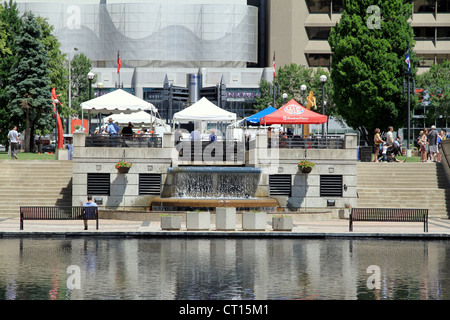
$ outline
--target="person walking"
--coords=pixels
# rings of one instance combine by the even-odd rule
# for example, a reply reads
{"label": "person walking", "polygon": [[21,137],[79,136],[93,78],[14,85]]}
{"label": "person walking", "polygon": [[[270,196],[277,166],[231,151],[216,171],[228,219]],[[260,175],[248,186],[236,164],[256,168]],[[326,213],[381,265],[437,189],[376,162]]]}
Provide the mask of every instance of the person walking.
{"label": "person walking", "polygon": [[394,130],[392,126],[389,126],[388,129],[388,131],[386,135],[386,143],[388,147],[390,147],[394,144],[393,131]]}
{"label": "person walking", "polygon": [[18,159],[17,157],[17,153],[19,149],[20,140],[18,130],[17,132],[17,127],[18,126],[14,125],[12,130],[9,131],[8,136],[10,143],[10,155],[12,159]]}
{"label": "person walking", "polygon": [[425,127],[419,134],[418,143],[419,147],[420,155],[421,162],[426,162],[427,160],[427,135],[428,131]]}
{"label": "person walking", "polygon": [[[93,200],[91,195],[88,195],[87,199],[88,201],[82,206],[87,208],[98,207],[98,206]],[[88,226],[87,219],[89,218],[94,218],[92,217],[93,211],[91,210],[87,210],[87,212],[85,212],[85,217],[86,219],[84,219],[84,230],[88,230]]]}
{"label": "person walking", "polygon": [[436,130],[436,129],[435,125],[432,125],[431,128],[430,132],[428,134],[428,138],[427,136],[430,155],[431,161],[436,162],[437,158],[438,148],[438,133]]}
{"label": "person walking", "polygon": [[385,143],[382,139],[380,135],[380,129],[378,128],[376,128],[374,132],[374,157],[373,162],[378,162],[378,157],[380,149],[380,146],[384,143]]}

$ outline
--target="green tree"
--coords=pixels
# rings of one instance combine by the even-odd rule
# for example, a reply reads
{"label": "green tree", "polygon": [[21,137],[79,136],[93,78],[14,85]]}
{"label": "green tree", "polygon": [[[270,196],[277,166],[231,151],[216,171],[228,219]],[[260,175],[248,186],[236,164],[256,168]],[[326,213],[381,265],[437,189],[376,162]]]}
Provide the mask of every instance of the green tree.
{"label": "green tree", "polygon": [[[313,94],[316,99],[317,110],[315,111],[321,112],[322,94],[322,84],[320,80],[320,75],[326,75],[329,80],[329,72],[321,68],[314,69],[292,63],[291,64],[283,66],[277,71],[277,76],[274,82],[276,89],[276,107],[280,107],[284,102],[283,95],[285,92],[288,96],[285,101],[293,99],[302,104],[303,102],[303,94],[301,87],[303,84],[307,86],[305,93],[305,104],[310,91],[313,91]],[[273,105],[273,85],[265,80],[262,80],[260,84],[261,97],[257,98],[257,109],[264,109],[269,105]],[[326,114],[333,114],[334,106],[332,99],[332,83],[328,80],[325,84],[325,88]]]}
{"label": "green tree", "polygon": [[333,100],[336,105],[337,111],[349,126],[358,129],[368,144],[373,145],[373,130],[378,127],[382,130],[392,125],[396,129],[407,126],[407,111],[406,96],[402,92],[402,83],[406,76],[406,65],[405,60],[408,49],[411,57],[411,77],[415,76],[416,71],[415,62],[413,31],[408,20],[411,16],[411,4],[403,0],[346,0],[345,9],[338,24],[332,29],[328,40],[333,54],[331,69],[331,79],[334,87]]}
{"label": "green tree", "polygon": [[[89,81],[87,75],[91,71],[92,67],[92,61],[83,54],[78,54],[73,57],[71,64],[71,75],[72,95],[72,99],[71,103],[72,107],[72,115],[77,115],[81,118],[81,103],[89,100]],[[96,83],[96,76],[92,82],[92,83]]]}
{"label": "green tree", "polygon": [[59,95],[58,100],[62,103],[58,106],[58,110],[61,116],[68,117],[70,111],[67,105],[68,91],[67,89],[69,84],[68,75],[67,61],[66,54],[62,53],[60,49],[61,45],[58,39],[52,33],[54,30],[54,26],[50,25],[47,20],[41,17],[36,18],[41,27],[42,33],[42,42],[46,51],[47,51],[49,60],[48,67],[50,83],[50,87],[56,89],[56,93]]}
{"label": "green tree", "polygon": [[22,18],[22,24],[21,31],[15,41],[18,60],[12,69],[11,82],[7,89],[11,101],[9,105],[11,117],[20,118],[19,129],[25,129],[24,140],[25,151],[29,152],[33,150],[34,144],[33,137],[36,130],[47,130],[53,127],[55,123],[52,102],[50,98],[50,81],[48,75],[48,55],[42,42],[42,32],[40,26],[35,17],[31,12],[26,12]]}
{"label": "green tree", "polygon": [[8,108],[9,98],[6,88],[11,82],[11,71],[17,60],[15,40],[20,31],[21,21],[19,17],[19,13],[17,9],[17,5],[11,0],[9,2],[5,1],[0,8],[0,32],[2,40],[2,44],[3,48],[0,52],[0,143],[4,142],[7,143],[6,137],[9,130],[18,119],[12,119]]}
{"label": "green tree", "polygon": [[433,65],[430,70],[418,76],[417,79],[416,86],[425,90],[431,97],[429,101],[431,103],[427,106],[426,113],[426,118],[433,123],[436,122],[437,126],[445,128],[448,117],[450,114],[450,60],[445,60],[444,62],[438,65]]}

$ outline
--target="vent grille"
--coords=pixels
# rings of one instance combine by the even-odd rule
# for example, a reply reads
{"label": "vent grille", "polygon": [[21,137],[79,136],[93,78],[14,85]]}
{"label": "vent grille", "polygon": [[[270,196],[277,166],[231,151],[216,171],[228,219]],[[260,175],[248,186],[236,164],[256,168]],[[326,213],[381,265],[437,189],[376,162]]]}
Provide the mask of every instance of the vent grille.
{"label": "vent grille", "polygon": [[291,196],[291,175],[270,175],[269,178],[269,191],[270,195],[281,196]]}
{"label": "vent grille", "polygon": [[110,174],[100,173],[88,173],[87,180],[88,178],[87,185],[87,190],[89,195],[104,195],[109,196],[110,194]]}
{"label": "vent grille", "polygon": [[323,197],[342,197],[343,195],[343,176],[341,175],[321,175],[320,178],[320,196]]}
{"label": "vent grille", "polygon": [[161,193],[161,174],[139,174],[139,195],[160,195]]}

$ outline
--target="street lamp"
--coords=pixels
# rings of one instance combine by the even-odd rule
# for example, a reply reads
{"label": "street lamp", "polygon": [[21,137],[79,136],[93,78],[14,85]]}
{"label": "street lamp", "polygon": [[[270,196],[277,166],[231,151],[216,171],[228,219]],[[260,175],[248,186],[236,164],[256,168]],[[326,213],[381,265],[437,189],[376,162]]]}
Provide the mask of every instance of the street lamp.
{"label": "street lamp", "polygon": [[304,107],[305,103],[305,93],[307,89],[307,87],[304,83],[300,88],[302,92],[302,104]]}
{"label": "street lamp", "polygon": [[68,121],[67,126],[67,133],[72,133],[70,132],[71,122],[71,108],[72,110],[71,102],[72,98],[71,85],[71,62],[72,56],[71,58],[72,53],[78,51],[78,48],[74,47],[68,54],[68,66],[69,76],[68,93],[68,97],[69,115],[67,121]]}
{"label": "street lamp", "polygon": [[[327,80],[327,78],[325,75],[321,75],[323,76],[320,76],[320,80],[322,83],[322,114],[325,115],[325,84]],[[325,123],[322,123],[322,134],[324,137],[325,133]]]}
{"label": "street lamp", "polygon": [[285,104],[288,97],[288,94],[287,93],[283,93],[282,97],[283,97],[284,104]]}
{"label": "street lamp", "polygon": [[[92,82],[95,76],[95,75],[91,70],[87,75],[87,76],[89,83],[89,100],[91,100],[92,92]],[[91,116],[89,111],[88,120],[89,126],[91,121]],[[90,126],[89,128],[88,135],[90,132]],[[83,114],[83,110],[81,110],[82,112],[82,116]],[[82,122],[82,127],[83,125],[83,120]]]}

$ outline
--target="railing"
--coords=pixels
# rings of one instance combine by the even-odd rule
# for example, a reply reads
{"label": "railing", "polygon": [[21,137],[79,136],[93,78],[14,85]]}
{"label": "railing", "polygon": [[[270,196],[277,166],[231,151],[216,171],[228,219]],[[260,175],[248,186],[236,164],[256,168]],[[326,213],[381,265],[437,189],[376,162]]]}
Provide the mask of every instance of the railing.
{"label": "railing", "polygon": [[245,147],[244,142],[232,141],[218,141],[214,142],[204,141],[183,141],[175,146],[179,153],[179,161],[224,161],[241,162],[245,161]]}
{"label": "railing", "polygon": [[278,140],[278,146],[270,141],[268,141],[268,146],[273,148],[276,147],[284,149],[295,149],[299,148],[304,149],[344,149],[344,138],[341,136],[331,136],[327,135],[323,136],[295,136],[280,136]]}
{"label": "railing", "polygon": [[[288,135],[280,136],[278,137],[268,137],[267,146],[269,148],[294,149],[344,149],[344,136],[302,136],[296,135],[286,136]],[[248,149],[254,149],[256,145],[255,140],[248,141]]]}
{"label": "railing", "polygon": [[162,138],[156,135],[149,134],[127,135],[115,134],[117,135],[90,135],[86,137],[86,147],[98,147],[135,148],[162,148]]}

